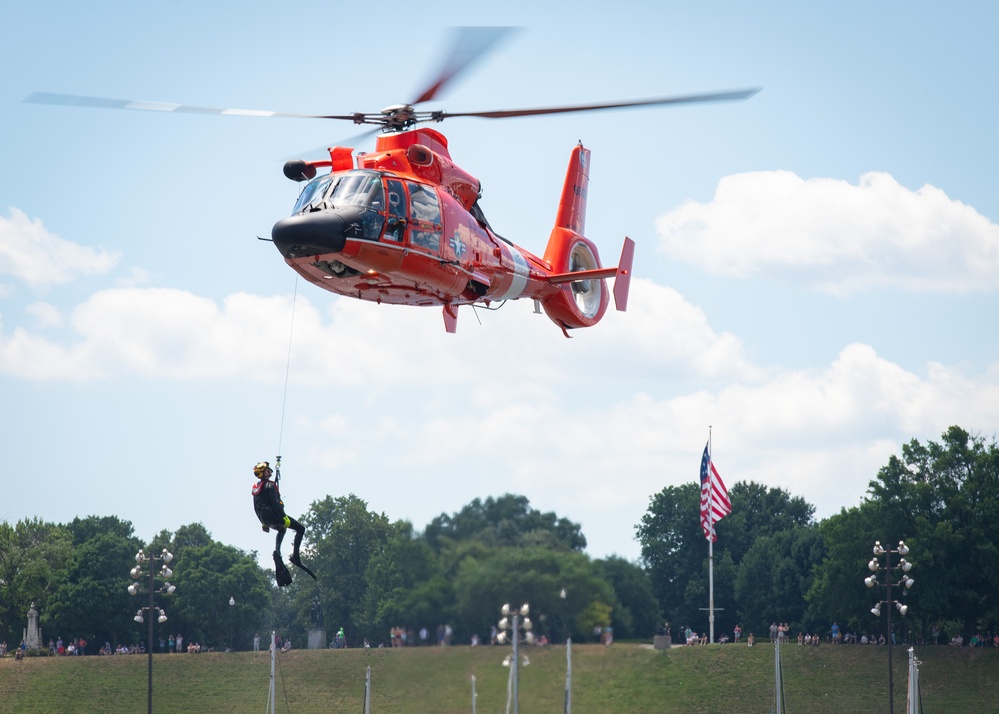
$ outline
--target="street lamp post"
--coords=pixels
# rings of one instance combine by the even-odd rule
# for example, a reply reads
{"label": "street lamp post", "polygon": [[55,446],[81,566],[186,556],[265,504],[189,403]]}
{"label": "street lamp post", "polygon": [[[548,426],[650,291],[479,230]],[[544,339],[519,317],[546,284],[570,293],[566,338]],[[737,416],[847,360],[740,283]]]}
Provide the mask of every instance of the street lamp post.
{"label": "street lamp post", "polygon": [[[532,623],[528,617],[530,606],[525,602],[518,611],[512,610],[508,604],[504,604],[501,609],[502,618],[498,624],[500,632],[496,640],[501,644],[505,644],[508,628],[512,642],[512,654],[503,662],[511,667],[510,675],[513,707],[514,714],[519,714],[519,654],[520,630],[524,630],[524,640],[529,643],[533,642]],[[524,665],[528,665],[528,660],[524,656]]]}
{"label": "street lamp post", "polygon": [[[886,549],[881,546],[880,541],[876,541],[873,550],[874,557],[867,565],[873,574],[864,579],[866,587],[871,588],[879,585],[887,590],[885,598],[874,605],[870,612],[880,618],[882,604],[886,605],[887,619],[888,671],[889,699],[889,714],[894,714],[893,701],[893,676],[892,653],[893,641],[892,618],[892,605],[896,608],[903,617],[907,614],[908,606],[892,599],[892,587],[902,588],[903,595],[915,582],[908,574],[913,565],[903,557],[909,553],[909,549],[901,540],[896,550]],[[892,566],[891,559],[892,553],[900,556],[898,563]],[[895,569],[901,572],[898,582],[892,583]],[[885,582],[879,583],[876,574],[883,570]],[[884,560],[883,566],[878,559],[883,556]]]}
{"label": "street lamp post", "polygon": [[[137,581],[144,576],[142,565],[148,562],[148,581],[147,585],[148,605],[143,608],[139,608],[133,619],[141,625],[144,621],[143,611],[148,619],[148,634],[147,647],[148,661],[147,694],[148,713],[152,714],[152,676],[153,666],[154,610],[157,614],[156,620],[162,624],[168,619],[165,611],[154,606],[154,592],[161,592],[172,594],[177,588],[166,580],[174,574],[167,564],[175,557],[164,548],[160,556],[146,556],[141,548],[135,556],[136,566],[130,570],[131,577]],[[129,585],[127,589],[130,595],[136,595],[139,591],[138,582]],[[163,586],[157,590],[155,580],[157,574],[164,579]],[[154,569],[155,561],[160,561],[162,565],[158,573]]]}

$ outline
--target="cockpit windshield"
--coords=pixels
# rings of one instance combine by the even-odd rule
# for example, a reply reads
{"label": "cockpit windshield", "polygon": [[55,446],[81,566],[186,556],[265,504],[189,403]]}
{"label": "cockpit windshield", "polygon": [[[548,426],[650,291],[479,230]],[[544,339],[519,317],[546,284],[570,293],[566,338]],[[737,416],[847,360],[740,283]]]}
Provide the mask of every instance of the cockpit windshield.
{"label": "cockpit windshield", "polygon": [[384,211],[385,203],[381,177],[378,173],[367,171],[353,171],[340,174],[328,174],[314,179],[305,186],[292,213],[299,213],[310,209],[317,210],[325,203],[327,207],[336,208],[351,206],[369,208],[376,211]]}
{"label": "cockpit windshield", "polygon": [[303,211],[311,204],[320,200],[334,177],[332,174],[326,174],[309,181],[302,191],[294,208],[292,213],[296,214]]}
{"label": "cockpit windshield", "polygon": [[366,207],[378,211],[384,210],[385,203],[381,178],[380,174],[372,172],[351,172],[340,176],[330,195],[330,202],[334,208],[350,206]]}

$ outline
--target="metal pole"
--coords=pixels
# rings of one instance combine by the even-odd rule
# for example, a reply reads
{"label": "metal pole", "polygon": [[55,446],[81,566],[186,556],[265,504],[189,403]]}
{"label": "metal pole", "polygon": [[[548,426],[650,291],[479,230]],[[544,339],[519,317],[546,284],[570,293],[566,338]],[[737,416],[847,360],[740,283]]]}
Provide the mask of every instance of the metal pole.
{"label": "metal pole", "polygon": [[775,714],[783,714],[782,683],[780,644],[780,637],[776,637],[775,644]]}
{"label": "metal pole", "polygon": [[371,702],[370,698],[371,690],[371,668],[369,664],[366,669],[365,693],[364,704],[364,714],[370,714],[370,706]]}
{"label": "metal pole", "polygon": [[[713,538],[709,533],[708,537],[709,547],[709,643],[715,643],[714,632],[714,600],[713,577]],[[711,484],[711,427],[709,424],[708,457],[708,473],[707,477],[709,481],[708,494],[708,510],[707,514],[709,529],[713,531],[714,525],[713,498],[714,490]]]}
{"label": "metal pole", "polygon": [[921,708],[918,678],[918,662],[915,656],[914,650],[911,646],[908,651],[909,659],[909,669],[907,693],[907,705],[906,714],[919,714]]}
{"label": "metal pole", "polygon": [[519,615],[515,613],[512,617],[513,651],[513,655],[511,665],[513,710],[515,714],[519,714],[518,690],[519,668],[519,655],[518,650],[519,632],[518,628],[519,624]]}
{"label": "metal pole", "polygon": [[564,714],[571,714],[571,691],[572,669],[572,663],[571,638],[568,638],[566,642],[567,671],[566,676],[565,702],[564,707]]}
{"label": "metal pole", "polygon": [[886,563],[889,565],[887,570],[888,574],[886,586],[887,592],[887,630],[888,662],[889,710],[889,714],[894,714],[893,699],[893,676],[892,653],[893,649],[892,636],[892,607],[894,603],[892,601],[891,591],[890,550],[886,554]]}
{"label": "metal pole", "polygon": [[268,699],[268,705],[270,714],[275,714],[275,669],[276,647],[276,631],[272,631],[270,647],[271,660],[270,681]]}
{"label": "metal pole", "polygon": [[153,710],[152,700],[153,682],[152,676],[153,670],[153,648],[154,626],[154,573],[153,569],[155,562],[155,558],[151,557],[148,559],[149,569],[148,598],[148,610],[147,614],[148,620],[148,689],[147,694],[148,714],[152,714]]}
{"label": "metal pole", "polygon": [[475,675],[472,675],[471,678],[472,710],[472,714],[476,714],[476,701],[477,697],[476,692],[476,679]]}
{"label": "metal pole", "polygon": [[[713,539],[709,538],[709,626],[709,642],[713,644],[715,640],[714,637],[714,601],[713,578]],[[709,510],[709,523],[711,517]]]}
{"label": "metal pole", "polygon": [[895,686],[892,669],[891,660],[892,641],[891,620],[891,609],[894,604],[891,599],[891,583],[892,579],[891,568],[891,556],[892,550],[889,548],[885,550],[885,587],[888,602],[884,604],[888,609],[888,714],[895,714]]}

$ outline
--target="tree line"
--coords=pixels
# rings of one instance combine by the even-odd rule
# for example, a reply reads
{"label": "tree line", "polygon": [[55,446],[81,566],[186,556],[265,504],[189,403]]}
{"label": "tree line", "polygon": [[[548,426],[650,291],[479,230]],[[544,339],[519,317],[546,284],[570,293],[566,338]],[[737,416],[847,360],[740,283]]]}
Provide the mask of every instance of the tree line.
{"label": "tree line", "polygon": [[392,627],[435,632],[439,625],[450,625],[455,643],[468,643],[473,633],[486,640],[504,602],[530,603],[537,632],[555,641],[591,633],[597,627],[612,627],[623,637],[641,637],[654,629],[659,609],[641,565],[613,557],[594,561],[584,554],[586,543],[578,524],[531,508],[527,497],[511,495],[474,501],[459,512],[435,518],[420,534],[406,521],[392,522],[355,496],[328,497],[313,503],[302,519],[310,535],[303,553],[319,580],[299,577],[288,588],[276,588],[271,570],[259,567],[257,554],[215,542],[206,528],[197,523],[162,532],[146,545],[136,538],[131,524],[116,517],[80,517],[65,525],[33,519],[0,526],[0,637],[16,646],[31,602],[39,610],[44,639],[85,637],[92,653],[105,642],[115,645],[146,642],[146,626],[133,621],[136,610],[146,604],[145,578],[138,581],[140,594],[133,598],[126,590],[139,548],[155,556],[165,548],[172,553],[174,594],[157,594],[154,601],[167,612],[168,622],[156,625],[157,636],[170,632],[212,648],[248,649],[256,632],[266,638],[272,628],[302,647],[313,624],[313,603],[318,600],[329,637],[343,626],[349,645],[388,643]]}
{"label": "tree line", "polygon": [[[877,472],[860,503],[816,523],[813,506],[783,490],[740,481],[729,490],[733,512],[716,525],[718,540],[714,545],[716,608],[716,631],[729,631],[740,623],[744,632],[768,633],[771,622],[788,623],[791,630],[827,636],[834,621],[843,632],[885,634],[886,616],[876,617],[869,610],[886,595],[885,589],[864,587],[875,542],[894,550],[902,540],[908,546],[913,588],[892,588],[892,600],[908,607],[907,616],[892,618],[897,642],[932,642],[934,629],[944,638],[960,633],[967,642],[974,634],[999,633],[999,446],[953,425],[935,442],[910,441]],[[694,624],[694,630],[705,629],[708,595],[707,544],[698,524],[699,485],[687,484],[656,493],[637,530],[645,564],[664,617],[678,627]],[[891,581],[901,580],[897,570]]]}
{"label": "tree line", "polygon": [[[98,646],[144,642],[146,629],[132,618],[146,598],[126,593],[136,552],[173,552],[175,594],[155,596],[170,620],[156,626],[156,634],[176,633],[209,647],[247,649],[254,635],[276,630],[302,647],[314,623],[314,602],[319,601],[328,635],[343,626],[349,645],[388,643],[392,627],[435,632],[439,625],[450,625],[455,643],[467,643],[474,633],[486,641],[503,603],[530,603],[535,630],[552,641],[594,641],[596,630],[612,628],[616,639],[649,639],[665,620],[675,628],[707,629],[707,544],[699,524],[699,485],[693,482],[656,492],[635,531],[643,552],[640,561],[589,558],[581,526],[553,513],[534,510],[525,496],[476,499],[456,513],[439,515],[419,533],[408,521],[392,521],[352,494],[314,501],[302,519],[309,531],[304,554],[319,581],[298,577],[289,588],[276,588],[272,572],[259,566],[257,555],[215,541],[202,523],[161,532],[147,545],[135,537],[132,524],[112,516],[91,516],[60,525],[34,518],[0,525],[0,636],[13,647],[19,641],[30,603],[38,609],[45,639],[82,637]],[[738,481],[729,489],[734,511],[718,524],[714,556],[716,631],[767,632],[770,622],[788,622],[792,630],[825,634],[834,620],[845,630],[884,632],[884,624],[868,612],[880,595],[862,584],[875,540],[889,547],[904,539],[911,550],[916,586],[900,595],[910,607],[907,618],[896,618],[902,637],[928,637],[933,627],[969,636],[999,623],[999,446],[952,426],[939,443],[910,441],[874,476],[861,503],[817,523],[812,505],[782,489]]]}

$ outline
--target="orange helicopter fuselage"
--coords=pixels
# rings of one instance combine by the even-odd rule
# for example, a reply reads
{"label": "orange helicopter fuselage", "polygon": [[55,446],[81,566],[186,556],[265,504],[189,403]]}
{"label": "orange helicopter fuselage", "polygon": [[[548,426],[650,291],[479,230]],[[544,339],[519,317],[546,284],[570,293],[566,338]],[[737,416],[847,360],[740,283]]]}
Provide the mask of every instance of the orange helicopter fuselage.
{"label": "orange helicopter fuselage", "polygon": [[[564,329],[593,325],[604,313],[608,300],[602,278],[621,275],[621,269],[600,269],[596,247],[582,235],[588,177],[589,151],[581,146],[574,148],[557,221],[542,259],[495,234],[479,209],[480,182],[451,161],[445,136],[429,128],[379,135],[374,152],[353,156],[353,149],[338,146],[330,150],[330,161],[288,163],[286,176],[309,180],[292,215],[275,225],[271,236],[288,264],[308,281],[334,293],[379,303],[444,307],[446,329],[454,331],[457,306],[526,298],[536,299],[550,317]],[[623,272],[630,273],[630,249],[626,238],[627,265]],[[316,169],[329,166],[330,173],[316,178]],[[582,270],[586,275],[566,277]]]}

